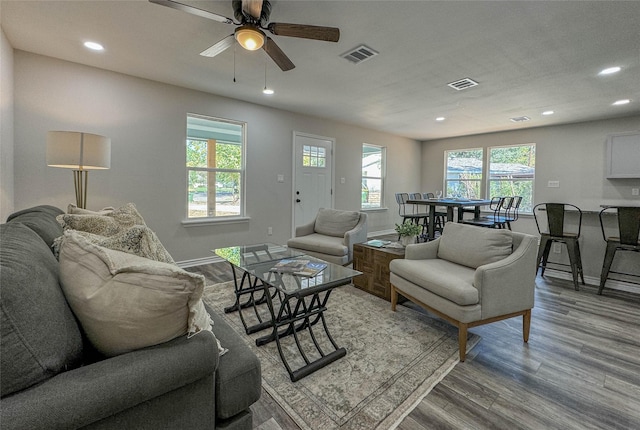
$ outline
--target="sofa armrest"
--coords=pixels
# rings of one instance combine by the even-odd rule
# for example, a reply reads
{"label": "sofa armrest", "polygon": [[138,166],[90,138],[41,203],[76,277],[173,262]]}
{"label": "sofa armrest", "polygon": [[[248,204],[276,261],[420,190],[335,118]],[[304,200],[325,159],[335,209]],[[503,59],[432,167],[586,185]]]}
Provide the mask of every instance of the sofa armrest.
{"label": "sofa armrest", "polygon": [[434,259],[437,258],[437,254],[440,238],[438,238],[432,241],[415,244],[408,245],[405,249],[405,259],[414,260]]}
{"label": "sofa armrest", "polygon": [[294,237],[306,236],[314,233],[315,223],[315,219],[310,222],[306,224],[296,227],[295,231],[295,235]]}
{"label": "sofa armrest", "polygon": [[527,234],[522,240],[519,246],[505,259],[478,267],[474,276],[474,285],[478,290],[480,302],[482,306],[482,319],[533,308],[534,302],[536,268],[537,248],[537,238]]}
{"label": "sofa armrest", "polygon": [[[133,407],[148,400],[158,397],[203,378],[213,376],[219,360],[215,338],[210,332],[204,331],[188,339],[184,336],[162,344],[107,359],[59,374],[43,383],[2,399],[1,421],[3,426],[14,429],[64,428],[79,428]],[[210,413],[215,415],[214,399],[212,394],[210,411],[192,411],[201,414]],[[182,409],[190,405],[189,399],[185,399]]]}
{"label": "sofa armrest", "polygon": [[358,222],[354,228],[344,233],[344,245],[349,248],[349,255],[352,255],[352,251],[354,243],[361,243],[367,241],[367,236],[368,232],[367,227],[367,213],[360,213],[360,218]]}

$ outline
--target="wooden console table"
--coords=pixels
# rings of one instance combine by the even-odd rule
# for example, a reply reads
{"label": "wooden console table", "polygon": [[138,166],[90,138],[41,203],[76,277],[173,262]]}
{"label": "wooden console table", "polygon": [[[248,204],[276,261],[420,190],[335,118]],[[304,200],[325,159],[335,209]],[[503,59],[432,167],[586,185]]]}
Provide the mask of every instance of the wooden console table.
{"label": "wooden console table", "polygon": [[353,245],[353,269],[364,273],[353,278],[353,284],[358,288],[389,301],[391,297],[389,275],[390,277],[389,264],[393,259],[404,258],[405,250],[402,248],[378,248],[361,243]]}

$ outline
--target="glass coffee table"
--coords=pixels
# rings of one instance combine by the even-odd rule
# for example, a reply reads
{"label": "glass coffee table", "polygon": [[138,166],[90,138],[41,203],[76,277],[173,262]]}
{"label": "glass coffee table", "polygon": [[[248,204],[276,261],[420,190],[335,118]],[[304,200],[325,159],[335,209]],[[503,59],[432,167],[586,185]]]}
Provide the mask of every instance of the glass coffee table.
{"label": "glass coffee table", "polygon": [[[215,249],[215,254],[223,258],[232,265],[236,299],[234,304],[226,308],[225,312],[238,312],[247,334],[271,328],[269,334],[256,339],[256,345],[260,346],[275,341],[282,361],[292,381],[297,381],[346,355],[346,349],[338,346],[330,334],[324,314],[332,290],[337,287],[350,284],[353,277],[361,274],[361,272],[327,262],[280,245],[265,243],[265,244],[237,246]],[[313,277],[306,277],[298,275],[271,271],[274,266],[283,259],[297,259],[326,264],[326,268]],[[283,351],[280,339],[292,335],[304,364],[296,369],[292,369]],[[332,352],[326,352],[317,340],[315,330],[321,330],[332,346]],[[249,309],[258,317],[258,324],[248,325],[242,313]],[[298,332],[307,330],[312,341],[303,345],[299,339]],[[268,311],[266,319],[261,316],[258,308],[265,305]]]}

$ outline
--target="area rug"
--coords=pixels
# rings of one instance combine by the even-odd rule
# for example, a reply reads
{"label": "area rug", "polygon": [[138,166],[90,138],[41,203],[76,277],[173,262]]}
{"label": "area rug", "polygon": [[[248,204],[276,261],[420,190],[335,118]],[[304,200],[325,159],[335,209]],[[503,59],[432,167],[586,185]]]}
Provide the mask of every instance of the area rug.
{"label": "area rug", "polygon": [[[278,353],[275,342],[259,347],[255,346],[255,339],[266,334],[268,330],[247,336],[237,313],[224,314],[223,308],[234,301],[233,282],[226,282],[205,287],[204,300],[218,312],[246,341],[260,359],[262,367],[263,387],[296,423],[304,430],[331,429],[393,429],[458,362],[458,349],[457,328],[405,306],[398,306],[396,312],[391,312],[390,303],[349,285],[335,289],[330,297],[325,314],[330,331],[337,344],[347,350],[346,356],[295,383],[291,381]],[[296,366],[295,357],[300,356],[290,336],[282,341],[285,354]],[[479,336],[470,334],[468,341],[469,350],[478,342]],[[252,320],[252,312],[242,312],[251,324]],[[318,340],[326,346],[328,341]],[[303,337],[302,342],[311,342]]]}

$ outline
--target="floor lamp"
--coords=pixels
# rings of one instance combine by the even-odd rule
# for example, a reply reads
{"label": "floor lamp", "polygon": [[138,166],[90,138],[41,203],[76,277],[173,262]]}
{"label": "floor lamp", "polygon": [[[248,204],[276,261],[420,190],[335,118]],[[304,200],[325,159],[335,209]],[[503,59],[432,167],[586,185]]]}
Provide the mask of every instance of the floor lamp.
{"label": "floor lamp", "polygon": [[74,182],[77,208],[86,208],[88,170],[101,169],[110,169],[111,145],[110,138],[90,133],[67,131],[48,131],[47,135],[46,152],[46,161],[48,166],[55,167],[73,169]]}

